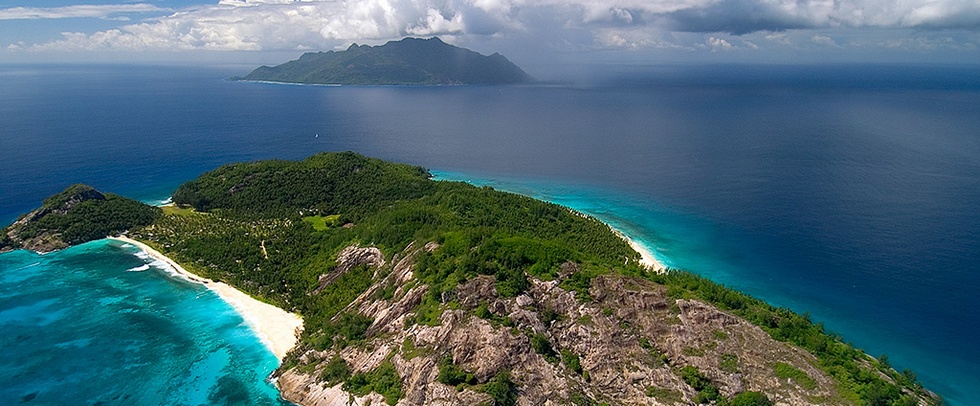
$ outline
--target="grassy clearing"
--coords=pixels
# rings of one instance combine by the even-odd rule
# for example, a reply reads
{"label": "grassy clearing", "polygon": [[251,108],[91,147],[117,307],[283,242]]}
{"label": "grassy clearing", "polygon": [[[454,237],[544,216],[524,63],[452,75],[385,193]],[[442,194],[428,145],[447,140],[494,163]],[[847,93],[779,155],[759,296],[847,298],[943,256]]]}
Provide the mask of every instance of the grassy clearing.
{"label": "grassy clearing", "polygon": [[774,364],[773,369],[776,376],[782,379],[788,379],[800,386],[806,389],[814,389],[817,385],[815,381],[804,372],[791,365],[780,362]]}
{"label": "grassy clearing", "polygon": [[182,208],[175,205],[162,206],[161,208],[164,215],[187,216],[192,215],[196,215],[201,214],[190,207],[186,207]]}
{"label": "grassy clearing", "polygon": [[302,220],[307,223],[311,225],[316,231],[324,231],[332,227],[337,227],[340,219],[340,214],[332,214],[334,215],[322,216],[311,216],[303,217]]}

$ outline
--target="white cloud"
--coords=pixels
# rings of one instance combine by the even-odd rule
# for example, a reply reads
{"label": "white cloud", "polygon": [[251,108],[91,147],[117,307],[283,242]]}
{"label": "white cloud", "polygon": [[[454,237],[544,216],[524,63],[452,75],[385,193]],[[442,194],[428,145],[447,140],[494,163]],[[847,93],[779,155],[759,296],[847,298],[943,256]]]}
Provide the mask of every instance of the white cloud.
{"label": "white cloud", "polygon": [[[448,35],[457,38],[484,38],[521,35],[528,40],[562,42],[572,38],[592,39],[592,44],[573,44],[579,46],[622,48],[689,48],[698,45],[715,50],[758,47],[756,43],[733,42],[718,35],[722,33],[740,35],[756,32],[768,33],[763,44],[802,44],[809,37],[802,37],[800,43],[781,35],[785,30],[887,28],[955,29],[980,32],[980,3],[973,0],[912,0],[897,2],[890,0],[450,0],[217,0],[214,5],[186,9],[164,16],[95,33],[68,32],[59,40],[33,46],[37,49],[115,49],[134,50],[157,49],[262,50],[328,49],[356,42],[381,42],[406,36]],[[161,10],[148,4],[104,6],[74,6],[45,9],[19,7],[0,10],[0,19],[91,17],[110,18],[123,14]],[[673,31],[712,34],[695,42],[679,43],[670,36]],[[829,45],[836,44],[830,35],[813,35],[808,42]]]}
{"label": "white cloud", "polygon": [[776,44],[784,46],[791,46],[794,44],[790,38],[789,34],[785,32],[775,32],[777,33],[771,33],[767,34],[764,38],[769,41]]}
{"label": "white cloud", "polygon": [[711,36],[705,42],[710,49],[714,51],[727,51],[731,50],[735,48],[731,43],[724,39]]}
{"label": "white cloud", "polygon": [[[149,21],[87,35],[75,32],[62,33],[62,39],[37,45],[33,48],[50,50],[63,49],[113,49],[134,50],[147,49],[276,50],[326,48],[356,41],[381,41],[411,35],[421,36],[465,34],[469,25],[480,24],[487,26],[486,20],[496,16],[486,16],[482,9],[472,6],[454,9],[447,3],[405,0],[329,1],[260,0],[222,0],[218,5],[185,10]],[[489,25],[499,30],[515,28],[506,18],[496,18],[496,22]],[[484,0],[481,6],[488,9],[507,11],[511,5],[492,5]]]}
{"label": "white cloud", "polygon": [[811,40],[813,43],[826,46],[837,47],[838,45],[834,39],[828,36],[824,35],[815,34],[811,36]]}
{"label": "white cloud", "polygon": [[877,45],[883,46],[887,48],[907,50],[910,51],[933,51],[942,50],[965,51],[977,51],[980,46],[980,34],[972,39],[959,39],[944,35],[936,35],[934,36],[918,36],[907,38],[894,38],[888,39]]}
{"label": "white cloud", "polygon": [[119,18],[113,16],[123,13],[140,13],[161,12],[168,11],[149,4],[129,4],[127,5],[77,5],[51,8],[17,7],[0,9],[0,20],[39,19],[89,18]]}
{"label": "white cloud", "polygon": [[433,9],[429,9],[426,16],[418,21],[416,25],[410,27],[406,30],[410,35],[426,36],[443,34],[462,33],[465,28],[462,19],[462,14],[456,12],[450,19],[446,19],[439,10]]}
{"label": "white cloud", "polygon": [[975,28],[980,26],[980,3],[972,0],[951,0],[947,1],[926,1],[913,5],[909,11],[902,16],[900,25],[908,27],[971,27]]}
{"label": "white cloud", "polygon": [[593,40],[601,47],[631,49],[640,49],[649,48],[660,49],[689,50],[694,49],[689,46],[684,44],[668,32],[654,28],[645,27],[629,28],[624,29],[618,28],[603,29],[597,30]]}

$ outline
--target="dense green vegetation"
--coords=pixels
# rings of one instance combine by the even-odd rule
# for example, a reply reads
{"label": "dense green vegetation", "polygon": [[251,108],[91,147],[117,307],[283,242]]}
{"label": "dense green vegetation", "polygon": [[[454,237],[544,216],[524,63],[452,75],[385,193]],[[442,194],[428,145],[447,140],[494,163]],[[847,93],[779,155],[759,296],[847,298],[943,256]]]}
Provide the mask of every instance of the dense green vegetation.
{"label": "dense green vegetation", "polygon": [[382,395],[388,405],[395,405],[404,395],[401,379],[394,367],[389,361],[386,361],[374,369],[365,373],[358,373],[351,376],[344,385],[345,390],[357,396],[365,396],[373,392]]}
{"label": "dense green vegetation", "polygon": [[345,51],[334,51],[303,54],[300,58],[274,67],[262,66],[241,79],[246,80],[317,84],[377,85],[408,84],[423,85],[446,84],[503,84],[527,82],[531,79],[524,71],[499,54],[484,56],[469,50],[449,45],[436,37],[428,39],[406,38],[400,41],[392,41],[380,46],[364,46],[352,45]]}
{"label": "dense green vegetation", "polygon": [[723,399],[717,387],[712,382],[693,366],[688,365],[682,368],[679,373],[680,377],[689,385],[698,392],[693,400],[697,403],[706,403],[717,402]]}
{"label": "dense green vegetation", "polygon": [[509,371],[500,371],[481,388],[481,391],[489,395],[493,400],[493,406],[512,406],[516,404],[517,398],[517,388],[515,384],[511,379]]}
{"label": "dense green vegetation", "polygon": [[477,384],[477,380],[474,374],[465,370],[454,364],[451,355],[447,355],[438,363],[439,373],[437,378],[439,382],[452,386],[463,384],[473,385]]}
{"label": "dense green vegetation", "polygon": [[[181,186],[172,198],[179,207],[160,210],[111,195],[75,203],[68,215],[46,216],[29,230],[53,227],[70,232],[72,241],[129,229],[134,237],[149,242],[192,271],[212,279],[226,281],[255,296],[303,315],[306,323],[301,346],[324,350],[360,345],[370,338],[371,319],[346,308],[353,300],[386,277],[391,267],[378,269],[364,265],[339,269],[336,258],[347,245],[378,246],[389,261],[410,246],[415,248],[415,282],[428,288],[409,323],[437,325],[444,310],[455,305],[454,292],[458,285],[480,275],[493,275],[499,295],[513,298],[528,289],[531,277],[547,280],[556,278],[566,262],[573,262],[577,271],[563,276],[560,286],[576,293],[579,300],[590,301],[589,288],[593,279],[601,274],[618,273],[650,280],[665,286],[669,297],[704,300],[762,327],[775,339],[797,345],[816,355],[820,367],[836,380],[843,396],[863,405],[904,405],[915,400],[911,393],[922,390],[913,373],[892,371],[885,360],[871,358],[809,320],[808,316],[770,305],[687,272],[652,273],[638,265],[639,255],[602,223],[562,207],[525,197],[460,183],[432,181],[424,168],[382,162],[352,153],[318,154],[302,161],[267,161],[223,166]],[[342,359],[332,358],[321,376],[329,382],[343,382],[354,393],[380,392],[390,404],[402,396],[400,380],[389,361],[371,372],[352,374]],[[502,373],[484,383],[476,383],[467,372],[444,360],[440,367],[440,382],[477,386],[500,404],[513,404],[517,391],[509,374]],[[680,369],[678,374],[699,393],[697,401],[737,404],[765,404],[756,394],[724,399],[711,381],[695,370]],[[552,345],[545,335],[529,335],[534,351],[588,379],[577,355]],[[806,374],[790,365],[772,365],[775,375],[807,386]],[[483,302],[472,312],[499,325],[512,325],[508,318],[492,314]],[[86,190],[80,189],[45,200],[45,207],[58,207]],[[738,372],[738,356],[721,357],[720,367],[730,373]],[[661,365],[671,362],[647,342],[644,346]],[[649,396],[671,400],[679,394],[653,389]],[[423,351],[407,340],[402,349],[403,355]],[[388,285],[374,294],[390,299],[396,287]],[[542,314],[547,323],[558,316]],[[287,359],[284,365],[295,365],[296,359]],[[431,242],[429,250],[417,250]]]}
{"label": "dense green vegetation", "polygon": [[320,376],[321,380],[332,386],[345,381],[351,376],[349,367],[346,361],[342,358],[338,356],[333,356],[326,364]]}
{"label": "dense green vegetation", "polygon": [[[564,260],[621,265],[625,259],[637,260],[639,256],[600,222],[573,213],[565,208],[517,195],[456,183],[432,182],[423,168],[385,163],[350,153],[316,155],[302,162],[272,161],[224,166],[180,187],[173,198],[177,204],[195,207],[199,212],[169,215],[139,233],[208,277],[232,282],[255,295],[303,313],[308,325],[319,326],[370,284],[370,279],[351,276],[349,282],[337,283],[313,297],[306,293],[319,288],[317,278],[334,270],[337,252],[349,244],[374,245],[389,253],[400,251],[413,242],[435,241],[441,246],[432,252],[421,252],[417,260],[417,278],[430,286],[430,304],[441,303],[441,293],[452,290],[456,284],[480,274],[497,275],[499,292],[507,297],[518,294],[528,287],[526,274],[550,279]],[[303,218],[329,215],[334,213],[346,227],[318,227]],[[260,251],[264,243],[269,259]]]}
{"label": "dense green vegetation", "polygon": [[738,394],[727,404],[730,406],[772,406],[773,404],[766,395],[758,392],[746,391]]}
{"label": "dense green vegetation", "polygon": [[[42,207],[30,214],[28,221],[0,230],[0,248],[19,248],[22,241],[38,238],[59,240],[69,245],[74,245],[116,234],[134,227],[149,225],[161,215],[160,209],[137,201],[112,194],[103,194],[89,186],[77,184],[69,187],[64,191],[44,200]],[[12,231],[14,238],[7,237],[8,231]],[[60,248],[55,241],[53,248]]]}
{"label": "dense green vegetation", "polygon": [[424,168],[387,164],[380,160],[364,159],[352,153],[315,155],[303,161],[266,161],[225,165],[180,186],[172,198],[176,204],[190,206],[201,212],[220,210],[223,216],[235,218],[286,218],[295,219],[299,216],[323,216],[341,214],[335,221],[350,221],[374,212],[391,203],[418,198],[433,188],[433,182],[427,181],[430,176]]}
{"label": "dense green vegetation", "polygon": [[561,350],[560,353],[563,365],[565,365],[568,369],[577,374],[581,375],[585,374],[585,373],[581,365],[580,358],[578,355],[568,350]]}
{"label": "dense green vegetation", "polygon": [[150,224],[153,220],[159,216],[160,210],[137,201],[111,194],[107,194],[105,200],[92,200],[81,202],[76,205],[64,215],[48,215],[42,220],[36,223],[38,229],[62,229],[62,237],[64,241],[71,245],[102,238],[127,230],[133,227]]}
{"label": "dense green vegetation", "polygon": [[773,367],[774,373],[778,378],[791,380],[803,387],[809,389],[815,388],[817,386],[815,381],[804,372],[788,364],[780,362],[777,362]]}

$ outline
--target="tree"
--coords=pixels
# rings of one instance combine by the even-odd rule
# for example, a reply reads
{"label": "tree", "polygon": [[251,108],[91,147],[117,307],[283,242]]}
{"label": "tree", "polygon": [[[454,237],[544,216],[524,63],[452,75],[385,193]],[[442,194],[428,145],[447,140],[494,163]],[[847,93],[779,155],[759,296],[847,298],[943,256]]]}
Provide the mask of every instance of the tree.
{"label": "tree", "polygon": [[764,393],[749,391],[738,393],[729,403],[729,406],[772,406],[773,404]]}

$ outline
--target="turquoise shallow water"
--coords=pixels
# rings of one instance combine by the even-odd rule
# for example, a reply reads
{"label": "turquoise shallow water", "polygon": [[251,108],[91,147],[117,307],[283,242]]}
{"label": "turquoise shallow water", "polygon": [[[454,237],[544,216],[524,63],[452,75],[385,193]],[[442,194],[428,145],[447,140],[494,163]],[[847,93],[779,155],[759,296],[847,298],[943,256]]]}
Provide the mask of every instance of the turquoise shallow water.
{"label": "turquoise shallow water", "polygon": [[20,250],[0,255],[0,349],[0,404],[53,405],[77,404],[128,405],[281,405],[277,390],[264,378],[278,366],[278,360],[266,349],[233,308],[203,286],[180,279],[166,267],[130,245],[102,239],[43,256]]}

